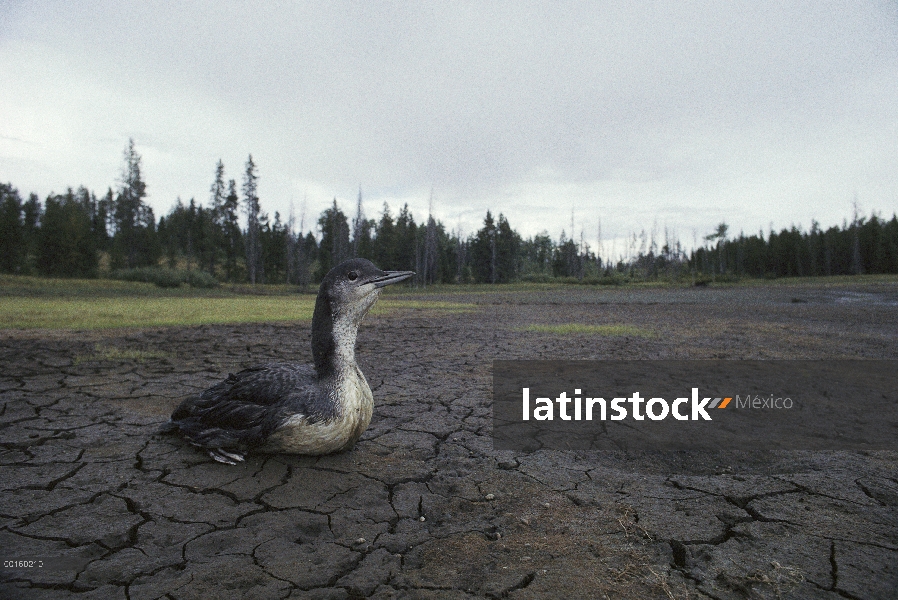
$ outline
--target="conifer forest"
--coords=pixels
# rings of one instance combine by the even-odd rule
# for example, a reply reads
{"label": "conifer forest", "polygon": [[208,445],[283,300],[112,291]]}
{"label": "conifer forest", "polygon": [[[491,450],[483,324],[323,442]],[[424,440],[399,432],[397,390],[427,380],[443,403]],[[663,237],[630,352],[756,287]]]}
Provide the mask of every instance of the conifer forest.
{"label": "conifer forest", "polygon": [[626,244],[605,256],[573,233],[553,239],[546,232],[525,239],[512,226],[508,217],[487,212],[480,229],[466,237],[431,216],[417,222],[407,206],[396,209],[385,204],[373,219],[364,213],[361,192],[353,214],[347,215],[335,201],[314,220],[264,212],[258,193],[258,171],[251,155],[245,163],[240,181],[227,178],[221,160],[215,167],[207,203],[178,199],[167,214],[157,216],[146,202],[147,186],[141,171],[141,159],[131,139],[126,149],[118,186],[100,195],[81,186],[41,199],[33,193],[25,197],[12,183],[0,184],[0,273],[59,277],[106,277],[152,281],[158,284],[211,286],[221,282],[260,284],[273,283],[306,286],[320,280],[331,267],[350,257],[365,257],[384,269],[416,271],[412,285],[423,286],[439,283],[575,282],[613,284],[635,281],[671,280],[698,283],[736,279],[898,273],[898,218],[855,214],[841,224],[824,228],[814,220],[808,230],[795,226],[777,231],[733,235],[725,222],[687,251],[674,234],[654,228],[631,234]]}

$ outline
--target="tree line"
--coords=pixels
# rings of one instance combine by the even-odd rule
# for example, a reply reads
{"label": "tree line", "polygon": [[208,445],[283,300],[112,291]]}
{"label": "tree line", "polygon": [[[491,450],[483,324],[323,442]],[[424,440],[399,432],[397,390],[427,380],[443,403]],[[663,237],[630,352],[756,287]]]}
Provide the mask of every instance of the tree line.
{"label": "tree line", "polygon": [[131,139],[125,151],[119,186],[99,196],[83,187],[48,196],[43,202],[33,193],[25,201],[11,184],[0,184],[0,272],[65,277],[95,277],[143,268],[202,271],[219,281],[307,285],[322,278],[331,267],[350,257],[365,257],[384,268],[416,271],[414,284],[457,283],[505,283],[519,280],[618,283],[629,280],[682,279],[690,276],[693,281],[732,277],[774,277],[898,272],[898,219],[885,220],[874,213],[868,219],[855,212],[852,221],[823,230],[815,220],[808,232],[798,227],[730,238],[725,222],[688,253],[670,231],[633,234],[615,258],[581,240],[563,233],[556,242],[546,232],[525,239],[515,231],[505,216],[487,211],[482,227],[469,237],[448,229],[431,215],[418,224],[406,204],[394,215],[387,203],[375,218],[368,218],[363,211],[361,190],[352,219],[334,201],[315,221],[317,236],[307,229],[304,216],[264,213],[258,195],[258,169],[250,154],[244,166],[241,184],[226,178],[223,162],[217,164],[207,204],[177,199],[170,212],[157,220],[146,198],[140,158]]}
{"label": "tree line", "polygon": [[771,230],[765,239],[763,232],[748,236],[742,234],[732,239],[727,238],[727,225],[722,223],[716,233],[707,236],[705,240],[715,244],[699,248],[690,256],[690,268],[705,275],[732,274],[742,277],[788,277],[850,275],[868,273],[898,273],[898,220],[894,214],[890,220],[885,220],[874,213],[868,218],[859,215],[856,206],[852,220],[825,230],[814,220],[808,232],[794,226],[777,232]]}

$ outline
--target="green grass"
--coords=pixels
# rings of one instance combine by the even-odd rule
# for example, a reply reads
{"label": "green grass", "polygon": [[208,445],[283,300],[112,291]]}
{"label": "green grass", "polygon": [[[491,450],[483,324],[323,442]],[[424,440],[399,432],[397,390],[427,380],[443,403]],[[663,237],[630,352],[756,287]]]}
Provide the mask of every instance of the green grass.
{"label": "green grass", "polygon": [[[205,289],[186,286],[175,288],[161,288],[151,283],[108,279],[65,279],[23,276],[0,275],[0,297],[61,298],[86,297],[90,298],[105,297],[117,298],[125,296],[144,297],[200,296],[209,297],[234,296],[237,290],[236,286],[223,285],[217,288]],[[270,286],[276,288],[284,286]]]}
{"label": "green grass", "polygon": [[314,305],[314,297],[296,295],[292,297],[264,296],[220,298],[210,297],[158,297],[38,298],[0,297],[0,328],[31,329],[100,329],[122,327],[144,327],[280,321],[311,321]]}
{"label": "green grass", "polygon": [[[274,285],[223,284],[213,289],[203,289],[186,286],[175,288],[162,288],[148,283],[105,279],[60,279],[0,274],[0,296],[47,297],[97,296],[119,297],[123,296],[190,297],[275,296],[296,295],[296,286]],[[497,293],[569,290],[573,288],[590,289],[610,289],[606,286],[582,284],[516,282],[507,284],[442,284],[430,285],[425,288],[411,288],[404,285],[387,288],[381,298],[397,294],[418,296],[441,295],[462,295],[479,294],[488,295]],[[898,275],[858,275],[846,276],[765,279],[742,279],[737,282],[709,283],[715,287],[796,286],[811,285],[842,286],[898,283]],[[672,288],[691,287],[691,279],[685,278],[679,282],[663,281],[629,282],[613,289]],[[313,295],[318,286],[310,285],[307,292]]]}
{"label": "green grass", "polygon": [[[99,279],[91,280],[61,279],[0,275],[0,329],[98,329],[130,327],[185,326],[208,324],[311,321],[316,296],[310,293],[300,294],[295,287],[283,285],[256,286],[225,284],[213,289],[203,289],[186,286],[164,289],[148,283]],[[571,289],[572,285],[555,283],[517,283],[498,285],[440,285],[419,289],[400,287],[387,288],[372,312],[375,316],[405,311],[425,315],[453,314],[478,310],[475,303],[441,301],[454,296],[502,294]],[[730,287],[826,285],[836,287],[876,284],[895,284],[898,280],[896,275],[864,275],[848,277],[766,280],[747,280],[719,285]],[[525,330],[560,335],[584,335],[652,337],[654,332],[627,325],[590,325],[573,323],[557,325],[532,325]],[[656,283],[632,283],[620,287],[631,290],[669,286]],[[428,299],[437,294],[441,295],[440,301]]]}
{"label": "green grass", "polygon": [[[186,287],[164,289],[149,283],[109,280],[56,279],[2,275],[0,279],[0,329],[88,329],[129,328],[270,322],[311,322],[316,295],[296,293],[296,288],[288,286],[246,286],[224,285],[214,289],[202,289]],[[464,312],[476,309],[473,304],[392,298],[386,293],[374,307],[372,314],[383,315],[399,311],[425,312],[442,314]]]}
{"label": "green grass", "polygon": [[590,325],[575,323],[567,323],[563,324],[530,324],[521,330],[540,333],[547,333],[555,335],[591,335],[611,337],[616,336],[623,336],[649,338],[655,337],[655,333],[650,330],[630,325],[622,324]]}
{"label": "green grass", "polygon": [[[315,296],[294,294],[290,296],[188,297],[52,298],[20,298],[0,297],[0,329],[97,329],[133,327],[184,326],[210,324],[311,321],[315,302]],[[376,315],[384,315],[399,311],[434,311],[442,314],[463,312],[475,309],[473,305],[445,302],[428,302],[388,299],[379,302],[371,312]]]}

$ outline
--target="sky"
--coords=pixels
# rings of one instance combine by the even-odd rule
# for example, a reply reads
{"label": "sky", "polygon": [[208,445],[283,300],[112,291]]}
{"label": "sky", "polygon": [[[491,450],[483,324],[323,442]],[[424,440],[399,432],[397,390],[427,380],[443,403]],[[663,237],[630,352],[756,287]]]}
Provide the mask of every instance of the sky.
{"label": "sky", "polygon": [[141,159],[149,202],[158,216],[168,213],[178,197],[207,204],[218,159],[239,186],[249,154],[257,166],[262,210],[286,218],[292,207],[309,231],[334,198],[351,219],[360,188],[366,217],[378,218],[387,202],[394,216],[406,202],[419,223],[430,211],[448,228],[469,235],[481,227],[487,210],[504,215],[525,238],[546,230],[556,241],[563,231],[596,247],[600,229],[603,252],[620,251],[631,232],[668,232],[689,248],[725,220],[733,235],[818,222],[826,228],[851,218],[855,202],[863,215],[876,211],[887,218],[898,210],[898,4],[892,1],[610,2],[601,1],[301,2],[69,2],[0,0],[0,180],[41,197],[83,185],[101,195],[120,182],[124,149],[132,137]]}

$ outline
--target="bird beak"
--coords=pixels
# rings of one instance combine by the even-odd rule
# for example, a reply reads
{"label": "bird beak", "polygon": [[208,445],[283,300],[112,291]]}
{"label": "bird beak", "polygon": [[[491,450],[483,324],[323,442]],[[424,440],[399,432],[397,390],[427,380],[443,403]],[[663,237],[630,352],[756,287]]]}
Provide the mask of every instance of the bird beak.
{"label": "bird beak", "polygon": [[385,271],[383,276],[377,277],[368,282],[375,285],[376,288],[380,288],[392,284],[400,282],[416,274],[415,272],[409,271]]}

